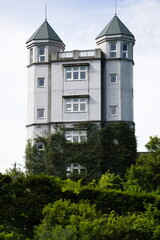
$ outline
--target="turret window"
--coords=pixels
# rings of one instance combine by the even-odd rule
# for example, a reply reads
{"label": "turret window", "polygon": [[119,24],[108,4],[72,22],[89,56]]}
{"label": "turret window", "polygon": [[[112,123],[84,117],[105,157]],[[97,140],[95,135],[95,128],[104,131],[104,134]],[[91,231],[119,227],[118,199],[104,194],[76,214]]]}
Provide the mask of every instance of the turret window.
{"label": "turret window", "polygon": [[127,43],[123,43],[123,58],[128,58],[128,44]]}
{"label": "turret window", "polygon": [[111,58],[115,58],[116,56],[117,47],[116,49],[116,43],[110,43],[110,56]]}
{"label": "turret window", "polygon": [[110,74],[110,84],[113,84],[117,83],[117,74]]}
{"label": "turret window", "polygon": [[33,48],[31,48],[30,51],[30,64],[33,63]]}
{"label": "turret window", "polygon": [[45,118],[45,109],[37,109],[37,117],[38,119],[42,119]]}
{"label": "turret window", "polygon": [[45,87],[45,78],[38,78],[37,81],[37,86],[38,88],[42,88]]}
{"label": "turret window", "polygon": [[117,106],[110,106],[110,115],[112,116],[116,116],[117,114]]}
{"label": "turret window", "polygon": [[43,47],[39,47],[38,50],[38,61],[40,62],[44,62],[45,60],[45,48]]}

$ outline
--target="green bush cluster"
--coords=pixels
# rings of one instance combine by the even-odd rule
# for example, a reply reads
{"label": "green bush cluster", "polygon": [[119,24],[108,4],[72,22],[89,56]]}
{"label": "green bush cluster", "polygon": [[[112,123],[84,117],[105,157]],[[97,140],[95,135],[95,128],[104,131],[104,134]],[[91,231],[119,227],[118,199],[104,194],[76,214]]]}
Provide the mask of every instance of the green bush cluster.
{"label": "green bush cluster", "polygon": [[44,208],[43,213],[44,217],[42,222],[38,228],[37,226],[35,233],[36,233],[35,238],[37,240],[45,239],[48,240],[52,239],[57,240],[81,240],[79,239],[88,240],[103,240],[107,239],[112,240],[134,240],[136,239],[141,240],[150,239],[159,240],[160,236],[160,232],[159,221],[157,221],[155,215],[160,214],[160,213],[157,209],[153,209],[149,205],[147,210],[143,213],[130,213],[121,216],[113,211],[108,214],[102,214],[102,212],[96,210],[95,205],[92,205],[86,201],[80,201],[78,204],[72,203],[68,200],[59,200],[53,204],[48,205]]}
{"label": "green bush cluster", "polygon": [[0,174],[0,239],[29,240],[33,239],[38,240],[44,239],[49,240],[103,240],[107,239],[112,240],[131,240],[140,239],[156,240],[160,239],[160,183],[159,179],[160,161],[159,139],[152,138],[147,145],[150,153],[141,155],[132,166],[128,169],[126,174],[121,175],[121,176],[109,171],[97,178],[92,177],[90,181],[87,179],[87,175],[81,179],[74,180],[43,174],[33,174],[23,173],[15,169],[5,174]]}
{"label": "green bush cluster", "polygon": [[[135,221],[145,220],[142,226],[142,232],[145,232],[147,221],[150,226],[154,225],[148,234],[154,235],[159,234],[157,225],[160,218],[160,198],[158,193],[135,193],[123,190],[123,181],[121,177],[108,172],[99,179],[84,185],[82,180],[72,181],[71,179],[63,180],[57,177],[42,174],[38,175],[27,175],[17,172],[14,174],[0,174],[0,221],[4,228],[0,230],[1,235],[9,239],[13,234],[17,234],[13,239],[17,240],[22,239],[33,238],[34,234],[34,229],[36,226],[36,235],[35,239],[42,239],[39,234],[44,231],[45,239],[81,239],[82,234],[86,235],[86,239],[112,239],[118,239],[125,231],[128,236],[133,230],[132,228],[140,223]],[[155,210],[152,225],[150,221],[146,216],[146,207],[150,204]],[[45,230],[43,223],[48,219],[48,212],[50,212],[52,220],[55,219],[53,225],[47,223],[50,230]],[[54,230],[55,238],[50,238],[45,235],[52,234]],[[135,229],[133,234],[140,234],[139,230]],[[77,230],[78,223],[81,223],[81,228]],[[96,237],[99,231],[101,232],[100,238]],[[114,231],[119,232],[116,238]],[[71,210],[67,210],[67,206],[71,206]],[[113,224],[110,223],[109,219],[112,219]],[[91,231],[93,235],[89,236]],[[134,222],[133,226],[130,222]],[[112,230],[104,230],[107,228]],[[72,208],[76,209],[73,212]],[[61,227],[60,222],[63,223]]]}

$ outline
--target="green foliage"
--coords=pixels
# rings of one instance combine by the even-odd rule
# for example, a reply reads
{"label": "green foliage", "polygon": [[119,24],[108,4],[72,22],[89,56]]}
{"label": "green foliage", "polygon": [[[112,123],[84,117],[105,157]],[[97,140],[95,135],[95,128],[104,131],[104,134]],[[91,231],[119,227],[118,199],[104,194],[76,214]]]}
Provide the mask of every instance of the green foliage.
{"label": "green foliage", "polygon": [[122,189],[123,183],[123,179],[118,175],[113,174],[115,173],[110,173],[109,171],[104,174],[102,174],[102,175],[98,182],[98,189]]}
{"label": "green foliage", "polygon": [[149,203],[156,204],[156,201],[158,207],[159,203],[158,201],[157,203],[157,197],[154,195],[145,194],[139,193],[131,193],[113,189],[114,190],[104,190],[92,189],[88,189],[84,188],[77,196],[78,200],[89,200],[92,204],[96,204],[97,209],[103,212],[104,213],[108,213],[114,210],[116,212],[119,214],[125,214],[128,212],[144,212],[145,208],[144,207],[144,203]]}
{"label": "green foliage", "polygon": [[42,175],[27,175],[21,174],[15,177],[15,176],[12,177],[8,175],[2,175],[1,173],[0,180],[0,201],[1,205],[0,212],[0,222],[5,226],[11,226],[11,229],[16,227],[24,236],[27,235],[28,237],[32,236],[33,225],[34,226],[39,224],[42,217],[42,213],[41,212],[45,205],[49,203],[49,202],[53,202],[61,197],[61,188],[59,182],[60,180],[55,177],[51,176]]}
{"label": "green foliage", "polygon": [[125,189],[129,191],[146,191],[144,192],[159,191],[160,189],[160,151],[158,150],[154,151],[156,152],[145,153],[147,154],[142,154],[136,161],[135,165],[132,165],[128,171],[126,176],[127,180],[125,185]]}
{"label": "green foliage", "polygon": [[154,152],[158,150],[160,150],[160,137],[159,139],[156,135],[155,137],[150,137],[150,141],[144,146],[149,150],[147,151]]}
{"label": "green foliage", "polygon": [[149,207],[148,210],[143,213],[132,214],[130,213],[121,216],[115,213],[114,211],[109,214],[105,215],[97,211],[94,205],[89,204],[88,202],[82,201],[76,204],[69,201],[64,201],[60,200],[51,205],[46,206],[43,211],[44,218],[42,222],[38,228],[36,228],[36,232],[35,239],[38,240],[44,239],[49,240],[51,239],[56,240],[77,240],[81,239],[86,240],[101,240],[105,239],[116,240],[122,239],[127,240],[133,240],[137,239],[141,240],[150,239],[158,240],[160,236],[159,220],[158,222],[155,216],[160,214],[156,208]]}
{"label": "green foliage", "polygon": [[102,129],[102,142],[104,151],[104,155],[102,163],[103,169],[102,173],[103,173],[109,170],[114,173],[119,174],[123,176],[127,168],[131,166],[135,161],[136,157],[136,149],[137,145],[134,130],[134,128],[132,128],[127,124],[123,122],[118,122],[120,123],[115,123],[109,124],[106,128]]}
{"label": "green foliage", "polygon": [[90,182],[93,178],[99,178],[101,174],[109,170],[114,173],[119,174],[124,174],[126,169],[135,161],[136,153],[136,141],[133,129],[126,123],[121,122],[119,123],[110,124],[105,128],[100,129],[99,125],[95,124],[87,123],[75,124],[76,129],[87,129],[87,142],[83,143],[70,143],[65,140],[64,133],[62,130],[55,133],[46,138],[37,137],[36,142],[42,142],[44,145],[44,150],[38,150],[35,143],[32,147],[30,141],[26,147],[26,167],[28,172],[36,174],[43,172],[47,174],[50,174],[62,177],[66,177],[66,164],[71,163],[78,163],[83,166],[87,169],[86,173],[78,177],[74,175],[69,176],[73,179],[83,178],[86,182],[88,178]]}
{"label": "green foliage", "polygon": [[[109,172],[101,176],[100,180],[93,180],[88,184],[83,184],[83,180],[74,181],[70,179],[62,180],[56,177],[42,174],[32,175],[17,172],[15,173],[12,172],[7,174],[0,174],[0,222],[4,227],[0,232],[3,237],[3,235],[18,234],[17,236],[22,235],[21,239],[33,238],[33,228],[39,225],[36,229],[36,239],[43,239],[42,236],[46,239],[80,239],[87,240],[120,239],[126,236],[124,239],[159,239],[160,233],[160,197],[157,192],[153,194],[143,193],[127,192],[122,190],[123,179],[120,176]],[[45,209],[42,215],[42,208]]]}
{"label": "green foliage", "polygon": [[1,225],[0,226],[0,240],[21,240],[23,236],[21,234],[20,235],[16,229],[14,229],[10,230],[8,227],[8,229]]}
{"label": "green foliage", "polygon": [[[37,137],[35,141],[35,144],[33,146],[29,141],[26,147],[26,167],[28,172],[31,173],[38,174],[43,172],[43,173],[55,175],[64,175],[65,167],[64,156],[64,152],[66,145],[66,141],[63,134],[59,131],[57,131],[56,134],[51,134],[53,135],[48,136],[48,138],[42,137]],[[44,144],[44,150],[38,150],[37,147],[37,143],[39,142]]]}
{"label": "green foliage", "polygon": [[81,179],[76,182],[77,181],[73,181],[70,179],[66,179],[68,180],[63,181],[62,192],[71,191],[74,193],[78,193],[77,194],[81,191],[82,191],[82,184],[81,186],[82,179]]}
{"label": "green foliage", "polygon": [[36,233],[36,238],[34,239],[58,239],[57,237],[58,235],[59,239],[86,239],[84,233],[85,233],[84,228],[87,225],[91,224],[94,219],[99,216],[99,213],[95,210],[95,206],[93,205],[91,206],[88,202],[84,201],[81,202],[77,204],[65,200],[65,201],[60,200],[51,205],[49,205],[44,208],[43,213],[45,217],[41,225],[37,228]]}

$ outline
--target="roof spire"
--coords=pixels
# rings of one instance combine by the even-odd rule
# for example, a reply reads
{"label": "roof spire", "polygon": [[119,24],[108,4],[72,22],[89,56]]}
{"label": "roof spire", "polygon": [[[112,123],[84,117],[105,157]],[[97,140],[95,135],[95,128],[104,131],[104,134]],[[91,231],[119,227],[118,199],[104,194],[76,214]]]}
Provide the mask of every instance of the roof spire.
{"label": "roof spire", "polygon": [[45,21],[47,21],[47,5],[45,3]]}
{"label": "roof spire", "polygon": [[117,0],[115,0],[115,16],[117,16]]}

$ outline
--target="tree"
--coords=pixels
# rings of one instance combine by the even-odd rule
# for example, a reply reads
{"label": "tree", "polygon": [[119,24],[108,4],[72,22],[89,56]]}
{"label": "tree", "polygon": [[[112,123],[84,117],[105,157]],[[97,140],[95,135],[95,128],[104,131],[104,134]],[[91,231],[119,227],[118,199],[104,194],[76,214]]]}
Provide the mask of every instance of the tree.
{"label": "tree", "polygon": [[31,237],[33,233],[33,227],[39,224],[42,217],[42,210],[46,204],[50,203],[55,201],[61,197],[61,191],[60,182],[61,180],[53,176],[48,176],[43,174],[37,175],[32,175],[18,174],[14,175],[11,172],[11,175],[0,175],[0,220],[1,224],[5,227],[9,227],[10,232],[15,230],[14,229],[18,229],[19,233],[25,236]]}
{"label": "tree", "polygon": [[126,169],[130,167],[134,162],[135,164],[136,154],[137,143],[136,141],[134,128],[123,122],[116,122],[118,123],[113,123],[108,125],[107,127],[102,129],[102,141],[104,152],[104,154],[102,164],[102,169],[103,169],[102,173],[104,173],[109,170],[114,173],[119,174],[123,176],[126,171]]}
{"label": "tree", "polygon": [[36,239],[44,239],[48,240],[53,239],[57,240],[66,239],[74,239],[72,240],[81,239],[87,239],[84,234],[85,233],[84,228],[86,224],[86,226],[92,223],[93,220],[99,216],[99,214],[96,210],[94,205],[90,205],[87,201],[81,201],[81,202],[77,204],[75,203],[71,203],[70,200],[60,200],[58,201],[51,205],[51,204],[47,205],[43,210],[44,219],[43,220],[41,225],[37,228],[36,233]]}
{"label": "tree", "polygon": [[[63,132],[58,131],[54,134],[52,134],[47,137],[37,137],[35,140],[34,144],[30,143],[29,141],[26,147],[26,164],[27,172],[36,174],[43,173],[49,174],[53,175],[64,176],[65,172],[65,157],[64,157],[66,145],[66,141]],[[37,143],[42,143],[44,147],[42,148],[44,149],[40,150],[37,147]]]}
{"label": "tree", "polygon": [[145,146],[149,152],[154,152],[158,150],[160,150],[160,138],[159,138],[156,136],[152,137],[151,135],[150,140]]}
{"label": "tree", "polygon": [[156,220],[156,215],[159,214],[159,211],[151,206],[150,205],[145,213],[138,213],[134,214],[129,213],[121,216],[117,214],[113,211],[110,213],[105,215],[97,211],[94,204],[93,206],[86,201],[82,201],[78,203],[72,203],[68,200],[69,201],[63,200],[65,201],[59,200],[53,204],[49,204],[43,209],[43,213],[44,217],[42,223],[36,228],[36,232],[35,239],[39,240],[43,239],[48,240],[52,239],[57,240],[77,240],[81,239],[86,240],[105,240],[103,239],[118,240],[120,239],[125,240],[133,240],[137,239],[142,240],[148,239],[153,240],[158,240],[160,236],[159,220]]}
{"label": "tree", "polygon": [[109,171],[104,174],[102,174],[102,175],[98,182],[98,189],[121,189],[123,184],[123,179],[118,175],[113,174],[115,173],[110,173]]}
{"label": "tree", "polygon": [[18,233],[18,230],[14,229],[8,229],[6,228],[2,225],[0,225],[0,239],[3,240],[14,240],[12,239],[16,240],[20,240],[24,238],[21,237],[23,236]]}
{"label": "tree", "polygon": [[158,146],[158,145],[160,141],[157,137],[150,137],[150,141],[146,144],[147,149],[151,152],[147,153],[141,154],[141,156],[137,159],[135,164],[131,166],[126,175],[127,179],[126,185],[126,189],[130,190],[132,189],[137,191],[139,188],[139,191],[144,191],[148,192],[157,190],[160,191],[160,150]]}

